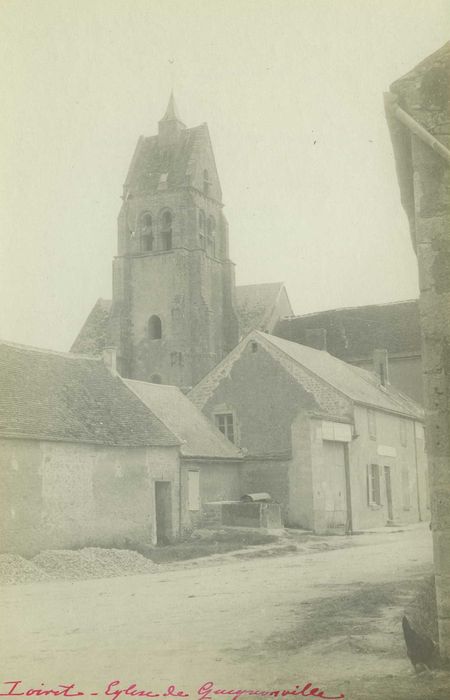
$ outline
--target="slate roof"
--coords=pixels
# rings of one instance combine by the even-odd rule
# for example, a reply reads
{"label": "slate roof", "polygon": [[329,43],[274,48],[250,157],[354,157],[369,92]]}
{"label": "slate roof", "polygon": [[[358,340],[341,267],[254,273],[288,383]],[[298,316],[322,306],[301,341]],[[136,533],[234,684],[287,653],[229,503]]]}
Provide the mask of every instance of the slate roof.
{"label": "slate roof", "polygon": [[125,184],[125,188],[134,192],[144,191],[148,194],[156,192],[162,174],[167,174],[167,185],[170,189],[190,186],[191,165],[195,158],[195,151],[205,143],[209,143],[209,133],[206,123],[198,126],[182,130],[176,142],[169,148],[160,148],[158,136],[141,137],[138,142]]}
{"label": "slate roof", "polygon": [[111,300],[107,300],[99,298],[88,316],[71,348],[71,352],[81,354],[85,354],[93,356],[101,356],[103,350],[107,344],[109,318],[112,304]]}
{"label": "slate roof", "polygon": [[17,437],[124,446],[175,446],[179,444],[178,438],[126,387],[121,379],[112,375],[101,360],[0,342],[0,436]]}
{"label": "slate roof", "polygon": [[236,286],[236,303],[239,321],[240,336],[244,336],[253,329],[264,330],[271,330],[267,326],[278,300],[284,286],[282,282]]}
{"label": "slate roof", "polygon": [[421,345],[419,308],[417,299],[393,303],[336,309],[300,316],[280,319],[273,332],[277,336],[306,345],[308,344],[308,329],[326,329],[326,348],[329,353],[346,361],[353,361],[371,358],[374,349],[387,349],[390,355],[421,355]]}
{"label": "slate roof", "polygon": [[394,412],[399,412],[411,416],[423,418],[423,409],[407,396],[390,386],[382,388],[378,375],[345,362],[324,351],[305,346],[269,334],[257,333],[266,340],[266,342],[279,349],[294,361],[302,366],[355,402]]}
{"label": "slate roof", "polygon": [[240,451],[231,443],[181,391],[178,387],[167,385],[153,384],[135,380],[123,379],[124,382],[143,402],[181,441],[181,452],[184,456],[229,459],[237,460],[242,458]]}

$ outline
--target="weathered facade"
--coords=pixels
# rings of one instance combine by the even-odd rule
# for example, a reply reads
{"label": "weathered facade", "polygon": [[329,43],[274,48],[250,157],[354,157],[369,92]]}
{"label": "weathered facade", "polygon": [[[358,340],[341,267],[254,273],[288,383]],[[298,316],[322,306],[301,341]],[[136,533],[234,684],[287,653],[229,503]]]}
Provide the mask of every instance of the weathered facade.
{"label": "weathered facade", "polygon": [[113,299],[109,322],[108,343],[118,349],[118,369],[123,376],[182,386],[192,386],[233,348],[238,339],[238,322],[234,306],[234,266],[228,254],[228,226],[223,213],[222,194],[208,130],[206,124],[187,130],[177,114],[172,95],[167,110],[159,125],[158,135],[139,139],[124,187],[123,202],[118,221],[118,254],[113,263]]}
{"label": "weathered facade", "polygon": [[324,352],[255,331],[248,335],[230,355],[204,378],[188,396],[247,453],[243,469],[243,491],[266,491],[283,505],[286,521],[290,524],[321,532],[340,528],[348,531],[383,526],[389,523],[406,523],[426,519],[428,513],[426,463],[424,448],[421,408],[410,399],[388,386],[382,386],[376,375],[351,366]]}
{"label": "weathered facade", "polygon": [[202,524],[205,517],[205,505],[211,502],[226,501],[238,501],[243,494],[242,475],[243,454],[233,443],[226,439],[222,433],[176,386],[156,385],[140,381],[125,379],[125,383],[180,441],[180,474],[182,531],[188,531]]}
{"label": "weathered facade", "polygon": [[183,517],[180,483],[179,440],[124,384],[120,377],[112,375],[101,360],[2,343],[0,347],[0,465],[1,490],[5,505],[0,514],[0,539],[2,551],[14,551],[29,555],[42,549],[90,546],[122,546],[170,541],[178,536]]}
{"label": "weathered facade", "polygon": [[450,70],[450,41],[406,75],[395,82],[386,96],[386,110],[393,143],[402,203],[409,218],[412,241],[418,257],[420,293],[420,308],[423,354],[423,369],[426,415],[426,435],[430,474],[432,521],[438,616],[441,654],[450,658],[450,195],[450,110],[449,106]]}

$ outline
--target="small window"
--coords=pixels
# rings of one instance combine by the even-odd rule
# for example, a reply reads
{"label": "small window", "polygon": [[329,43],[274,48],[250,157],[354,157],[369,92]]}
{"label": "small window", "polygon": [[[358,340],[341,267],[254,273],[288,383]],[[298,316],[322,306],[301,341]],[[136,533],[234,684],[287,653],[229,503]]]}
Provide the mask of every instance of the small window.
{"label": "small window", "polygon": [[232,413],[222,413],[220,414],[215,414],[215,423],[218,428],[230,441],[234,443],[235,441],[234,418]]}
{"label": "small window", "polygon": [[407,427],[405,419],[401,419],[399,424],[400,430],[400,441],[402,446],[406,446],[407,444]]}
{"label": "small window", "polygon": [[205,169],[203,172],[203,192],[207,197],[209,194],[210,188],[209,175],[208,171]]}
{"label": "small window", "polygon": [[188,509],[191,511],[199,511],[201,502],[200,499],[200,473],[197,471],[188,471]]}
{"label": "small window", "polygon": [[150,383],[157,384],[161,384],[162,382],[162,377],[158,374],[153,374],[150,379]]}
{"label": "small window", "polygon": [[149,338],[153,340],[162,338],[162,325],[161,320],[158,316],[154,315],[150,317],[148,324],[148,330]]}
{"label": "small window", "polygon": [[258,343],[254,341],[251,344],[251,349],[252,353],[256,353],[258,349]]}
{"label": "small window", "polygon": [[376,439],[377,433],[376,418],[376,414],[374,410],[372,409],[368,409],[367,413],[368,419],[368,429],[369,435],[371,439]]}
{"label": "small window", "polygon": [[380,474],[380,469],[379,465],[371,464],[368,469],[368,499],[369,505],[381,505],[381,497]]}

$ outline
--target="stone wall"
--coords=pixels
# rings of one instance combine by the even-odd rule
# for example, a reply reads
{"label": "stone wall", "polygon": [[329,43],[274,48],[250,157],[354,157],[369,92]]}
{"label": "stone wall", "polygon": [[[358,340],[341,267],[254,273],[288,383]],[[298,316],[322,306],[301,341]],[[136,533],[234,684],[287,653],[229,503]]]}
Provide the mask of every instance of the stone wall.
{"label": "stone wall", "polygon": [[172,488],[172,537],[177,538],[179,529],[178,448],[117,448],[71,443],[5,439],[0,441],[1,465],[1,491],[7,505],[0,512],[1,542],[2,551],[12,551],[27,555],[49,548],[70,548],[88,546],[121,547],[127,545],[155,543],[156,537],[154,481],[170,481]]}
{"label": "stone wall", "polygon": [[[410,222],[412,240],[417,253],[419,270],[421,326],[422,330],[424,388],[426,412],[426,440],[430,471],[431,499],[440,644],[442,656],[450,657],[450,508],[450,235],[449,161],[410,129],[400,123],[394,112],[395,105],[387,113],[394,145],[402,202]],[[390,97],[395,96],[400,107],[445,147],[450,149],[450,113],[449,106],[450,42],[391,86]]]}

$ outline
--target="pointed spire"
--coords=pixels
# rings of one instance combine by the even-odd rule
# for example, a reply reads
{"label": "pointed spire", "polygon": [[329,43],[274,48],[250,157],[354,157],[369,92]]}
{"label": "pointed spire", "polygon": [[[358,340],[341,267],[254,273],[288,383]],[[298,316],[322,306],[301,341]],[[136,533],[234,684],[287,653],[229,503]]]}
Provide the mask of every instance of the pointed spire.
{"label": "pointed spire", "polygon": [[176,105],[174,97],[173,91],[172,89],[170,96],[167,108],[165,113],[161,120],[162,121],[179,121],[181,122]]}
{"label": "pointed spire", "polygon": [[163,117],[159,122],[159,127],[158,131],[159,137],[159,142],[162,147],[168,146],[175,143],[182,131],[186,128],[179,117],[173,93],[173,90],[170,95],[169,102],[165,113]]}

